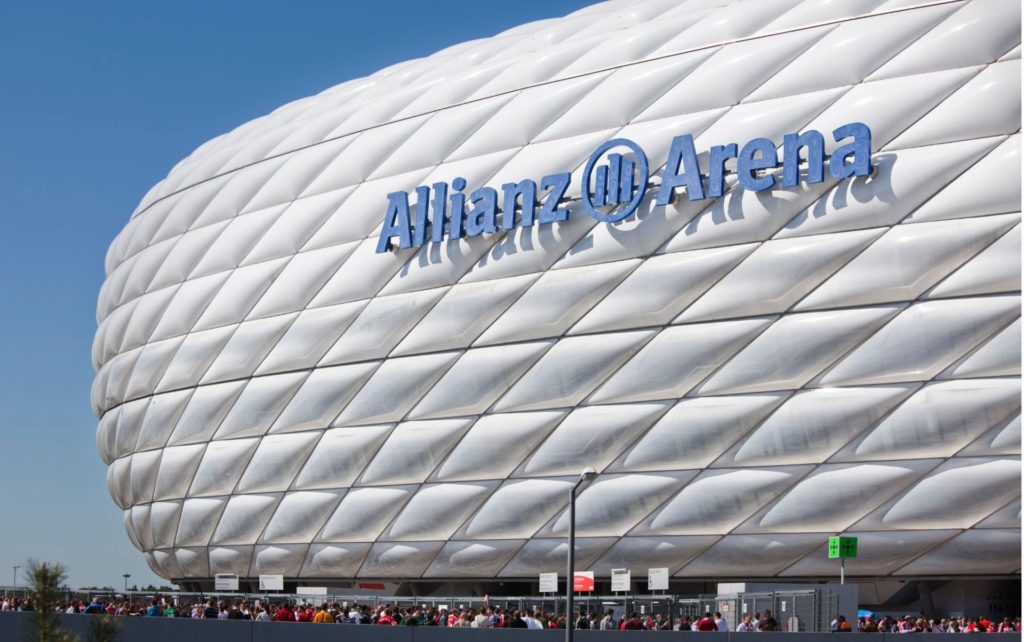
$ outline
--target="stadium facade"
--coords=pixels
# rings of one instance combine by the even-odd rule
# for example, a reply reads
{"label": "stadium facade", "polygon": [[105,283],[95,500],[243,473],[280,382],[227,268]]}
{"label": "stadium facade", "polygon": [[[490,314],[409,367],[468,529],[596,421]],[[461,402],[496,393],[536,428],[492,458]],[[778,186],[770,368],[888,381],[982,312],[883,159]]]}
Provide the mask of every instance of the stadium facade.
{"label": "stadium facade", "polygon": [[565,570],[568,489],[586,466],[600,474],[579,496],[577,567],[607,578],[611,568],[668,567],[675,581],[820,580],[837,575],[824,549],[829,535],[857,535],[860,555],[846,565],[849,577],[882,583],[918,578],[1019,579],[1021,564],[1020,355],[1020,3],[1006,0],[758,0],[649,0],[605,3],[445,49],[292,103],[202,145],[148,192],[108,252],[93,353],[98,447],[129,536],[157,574],[191,586],[206,586],[213,574],[275,574],[316,585],[354,581],[535,581],[539,572]]}

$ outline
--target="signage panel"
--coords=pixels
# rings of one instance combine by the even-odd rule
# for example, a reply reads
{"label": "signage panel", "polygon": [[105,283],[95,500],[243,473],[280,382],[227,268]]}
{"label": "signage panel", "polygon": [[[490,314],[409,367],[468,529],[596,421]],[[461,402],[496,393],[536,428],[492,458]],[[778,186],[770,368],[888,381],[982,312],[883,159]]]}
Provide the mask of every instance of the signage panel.
{"label": "signage panel", "polygon": [[539,591],[542,593],[558,593],[558,573],[541,573],[539,576]]}
{"label": "signage panel", "polygon": [[828,546],[828,557],[833,559],[836,558],[857,558],[857,547],[858,541],[856,537],[829,537]]}
{"label": "signage panel", "polygon": [[595,587],[594,576],[594,572],[587,572],[575,571],[573,578],[573,592],[593,592]]}
{"label": "signage panel", "polygon": [[669,578],[668,568],[653,568],[648,570],[648,590],[652,591],[661,590],[668,590]]}
{"label": "signage panel", "polygon": [[614,592],[627,592],[630,590],[631,574],[629,569],[611,569],[611,590]]}
{"label": "signage panel", "polygon": [[214,587],[216,591],[238,591],[239,587],[239,579],[237,575],[231,574],[216,574]]}
{"label": "signage panel", "polygon": [[282,591],[284,587],[284,575],[259,575],[259,591]]}

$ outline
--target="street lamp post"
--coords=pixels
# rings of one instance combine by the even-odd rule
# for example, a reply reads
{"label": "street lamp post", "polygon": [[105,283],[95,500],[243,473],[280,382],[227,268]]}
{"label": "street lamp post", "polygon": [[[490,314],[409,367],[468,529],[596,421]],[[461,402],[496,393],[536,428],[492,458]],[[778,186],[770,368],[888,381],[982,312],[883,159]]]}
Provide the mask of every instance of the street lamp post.
{"label": "street lamp post", "polygon": [[19,565],[14,565],[13,568],[13,581],[12,588],[16,590],[17,584],[17,571],[22,567]]}
{"label": "street lamp post", "polygon": [[596,477],[596,471],[591,467],[587,467],[582,472],[579,479],[571,488],[570,493],[567,567],[566,608],[565,614],[566,618],[566,631],[565,638],[566,642],[573,642],[574,624],[573,618],[574,612],[573,600],[574,594],[575,536],[575,504],[577,491],[582,484],[590,481]]}
{"label": "street lamp post", "polygon": [[123,573],[124,583],[124,592],[127,593],[127,584],[129,577],[130,579],[130,574],[126,573],[124,575]]}

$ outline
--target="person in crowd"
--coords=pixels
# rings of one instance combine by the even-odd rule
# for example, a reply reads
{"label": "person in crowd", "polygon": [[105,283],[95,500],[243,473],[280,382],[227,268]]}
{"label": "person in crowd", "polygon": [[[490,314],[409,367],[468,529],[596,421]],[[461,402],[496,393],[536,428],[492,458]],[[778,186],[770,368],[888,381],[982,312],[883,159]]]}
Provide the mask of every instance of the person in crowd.
{"label": "person in crowd", "polygon": [[837,633],[848,633],[853,631],[850,624],[846,619],[844,615],[839,615],[834,623],[832,627],[832,632]]}
{"label": "person in crowd", "polygon": [[699,619],[696,625],[696,630],[702,632],[718,632],[718,627],[713,618],[711,612],[706,612],[703,618]]}
{"label": "person in crowd", "polygon": [[758,625],[758,631],[763,632],[775,632],[780,631],[780,627],[778,621],[775,619],[770,610],[766,609]]}
{"label": "person in crowd", "polygon": [[146,612],[146,616],[151,617],[162,617],[163,613],[163,608],[162,610],[157,599],[153,599],[150,606]]}
{"label": "person in crowd", "polygon": [[294,612],[292,611],[287,602],[285,602],[278,606],[274,612],[273,619],[274,622],[294,622],[296,621]]}
{"label": "person in crowd", "polygon": [[755,632],[751,622],[752,619],[750,615],[746,614],[745,613],[740,623],[736,628],[736,632]]}
{"label": "person in crowd", "polygon": [[729,630],[728,622],[723,618],[721,612],[716,611],[714,614],[715,623],[719,632],[728,632]]}

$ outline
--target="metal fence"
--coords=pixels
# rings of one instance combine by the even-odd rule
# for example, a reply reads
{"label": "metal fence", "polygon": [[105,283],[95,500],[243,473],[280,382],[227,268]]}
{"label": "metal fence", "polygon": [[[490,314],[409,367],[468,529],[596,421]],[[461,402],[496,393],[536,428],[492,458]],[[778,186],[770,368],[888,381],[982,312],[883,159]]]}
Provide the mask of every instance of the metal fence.
{"label": "metal fence", "polygon": [[[628,613],[656,616],[663,615],[674,623],[680,618],[699,619],[706,612],[720,612],[733,632],[745,615],[761,614],[771,609],[783,632],[828,632],[839,611],[839,597],[834,591],[824,587],[819,589],[745,593],[735,596],[699,595],[695,596],[636,594],[600,595],[578,595],[574,600],[574,611],[601,615],[610,610],[619,618]],[[493,607],[544,612],[559,615],[565,614],[565,599],[563,595],[522,596],[391,596],[342,593],[322,595],[284,594],[279,593],[113,592],[106,590],[66,591],[62,599],[89,602],[96,596],[105,602],[126,600],[139,603],[162,598],[179,607],[204,602],[212,597],[219,601],[234,602],[258,600],[263,603],[337,603],[344,607],[356,604],[375,608],[382,605],[460,610]],[[18,593],[24,595],[26,590],[19,588]]]}

